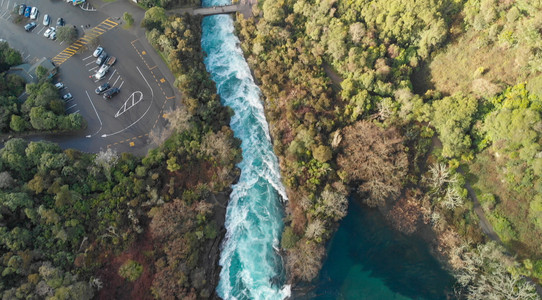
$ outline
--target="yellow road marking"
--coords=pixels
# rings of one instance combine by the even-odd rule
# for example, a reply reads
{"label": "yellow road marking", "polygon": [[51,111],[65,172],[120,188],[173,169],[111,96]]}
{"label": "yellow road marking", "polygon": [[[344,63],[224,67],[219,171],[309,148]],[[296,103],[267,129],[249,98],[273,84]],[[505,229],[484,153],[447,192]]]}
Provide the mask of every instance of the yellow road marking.
{"label": "yellow road marking", "polygon": [[[56,62],[57,67],[63,63],[77,53],[80,48],[92,39],[101,35],[119,24],[113,21],[108,18],[98,25],[87,32],[84,36],[80,38],[71,45],[62,51],[50,60]],[[98,27],[102,25],[108,28],[106,29]]]}
{"label": "yellow road marking", "polygon": [[170,97],[166,97],[167,100],[171,99],[176,98],[176,96],[172,96]]}
{"label": "yellow road marking", "polygon": [[104,24],[113,24],[111,25],[115,26],[119,24],[113,21],[108,18],[108,19],[105,20],[101,23]]}
{"label": "yellow road marking", "polygon": [[146,55],[146,51],[142,51],[141,53],[142,55]]}
{"label": "yellow road marking", "polygon": [[166,80],[163,78],[161,78],[160,81],[162,83],[164,83]]}
{"label": "yellow road marking", "polygon": [[134,147],[135,145],[135,143],[133,142],[131,142],[129,143],[130,147]]}

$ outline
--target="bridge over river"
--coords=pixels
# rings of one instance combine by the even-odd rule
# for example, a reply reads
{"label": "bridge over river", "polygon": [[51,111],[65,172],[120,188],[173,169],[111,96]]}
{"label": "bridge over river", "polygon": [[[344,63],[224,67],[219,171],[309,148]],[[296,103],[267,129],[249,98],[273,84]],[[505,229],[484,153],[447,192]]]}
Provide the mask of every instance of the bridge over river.
{"label": "bridge over river", "polygon": [[242,0],[235,4],[219,6],[203,7],[192,7],[184,8],[169,10],[167,14],[182,14],[187,13],[193,15],[200,15],[205,16],[223,14],[229,14],[238,12],[242,13],[245,18],[249,18],[252,17],[252,6],[257,4],[257,0]]}

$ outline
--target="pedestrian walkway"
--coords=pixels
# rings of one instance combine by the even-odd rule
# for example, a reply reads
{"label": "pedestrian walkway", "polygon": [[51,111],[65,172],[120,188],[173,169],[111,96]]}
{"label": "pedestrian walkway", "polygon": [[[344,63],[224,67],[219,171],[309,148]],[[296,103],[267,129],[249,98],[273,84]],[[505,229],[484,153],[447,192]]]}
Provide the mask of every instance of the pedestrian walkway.
{"label": "pedestrian walkway", "polygon": [[119,23],[115,22],[110,18],[108,18],[95,27],[85,32],[84,36],[80,38],[54,57],[52,59],[56,66],[59,66],[74,55],[85,45],[93,39],[116,27]]}

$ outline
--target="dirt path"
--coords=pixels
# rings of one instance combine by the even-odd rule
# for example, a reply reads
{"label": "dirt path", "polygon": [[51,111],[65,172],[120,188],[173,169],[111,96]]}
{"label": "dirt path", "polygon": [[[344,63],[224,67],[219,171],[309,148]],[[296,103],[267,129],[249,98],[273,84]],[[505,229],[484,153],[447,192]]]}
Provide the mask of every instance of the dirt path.
{"label": "dirt path", "polygon": [[[480,226],[482,230],[491,240],[496,242],[503,246],[504,246],[503,242],[494,230],[492,225],[487,219],[478,199],[477,198],[476,194],[468,181],[465,181],[465,188],[467,189],[469,197],[471,198],[474,204],[473,210],[478,217],[480,222]],[[460,167],[457,171],[465,177],[465,173]]]}

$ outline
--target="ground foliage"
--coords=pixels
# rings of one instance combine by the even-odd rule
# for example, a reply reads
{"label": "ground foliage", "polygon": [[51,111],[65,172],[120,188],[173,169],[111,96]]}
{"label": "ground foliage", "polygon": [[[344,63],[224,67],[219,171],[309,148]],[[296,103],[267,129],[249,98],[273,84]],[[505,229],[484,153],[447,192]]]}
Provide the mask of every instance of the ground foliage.
{"label": "ground foliage", "polygon": [[[228,110],[221,107],[214,92],[214,86],[204,71],[199,47],[199,31],[195,29],[193,37],[184,41],[192,53],[183,52],[193,59],[184,63],[179,73],[202,71],[198,76],[208,84],[206,93],[192,100],[190,113],[179,109],[169,115],[173,129],[169,138],[160,146],[141,158],[107,149],[95,154],[83,153],[72,149],[62,150],[55,144],[47,142],[27,142],[21,139],[9,139],[0,152],[0,293],[4,299],[22,298],[91,299],[96,296],[107,299],[134,299],[138,298],[177,299],[209,298],[214,292],[217,274],[218,244],[223,233],[216,222],[224,212],[217,199],[225,199],[238,175],[234,165],[241,159],[239,145],[228,125]],[[184,26],[199,26],[199,19],[177,20]],[[207,111],[201,106],[211,106],[210,102],[217,106],[211,111]]]}
{"label": "ground foliage", "polygon": [[[254,10],[258,20],[246,20],[238,15],[237,30],[242,42],[241,46],[261,88],[275,148],[289,195],[287,223],[281,242],[287,253],[290,278],[311,281],[317,275],[322,254],[307,244],[322,248],[340,219],[318,213],[322,207],[342,207],[340,198],[352,190],[362,191],[361,198],[369,204],[379,205],[402,232],[411,233],[424,222],[438,233],[435,249],[445,256],[456,275],[470,262],[452,250],[460,248],[473,253],[484,240],[465,187],[466,178],[456,169],[459,165],[471,162],[485,152],[500,149],[499,155],[506,154],[506,167],[496,170],[508,184],[504,189],[521,191],[528,195],[538,186],[539,126],[538,98],[528,92],[524,84],[502,91],[502,87],[483,78],[488,69],[475,67],[473,89],[455,89],[453,93],[429,87],[414,90],[411,80],[448,44],[470,33],[475,22],[496,22],[506,18],[533,26],[533,43],[537,34],[538,6],[530,1],[437,1],[266,1]],[[509,235],[505,245],[513,248],[538,241],[536,230],[519,238],[515,224],[532,222],[522,232],[540,223],[540,200],[511,202],[490,217],[499,236]],[[513,279],[509,292],[522,289],[525,280],[512,274],[538,275],[537,263],[510,266],[506,271]],[[517,26],[514,32],[500,34],[500,41],[510,44],[504,50],[513,49],[514,37],[526,34],[518,26],[500,22],[497,27]],[[476,298],[476,287],[468,282],[458,289],[461,297]],[[444,73],[462,69],[449,61],[441,67]],[[531,248],[528,257],[536,260],[539,249]],[[526,85],[534,92],[542,79]],[[536,57],[537,49],[533,44],[529,51]],[[372,168],[359,163],[375,161]],[[495,290],[494,282],[483,287]],[[492,208],[499,207],[498,201],[493,200]],[[486,162],[485,167],[493,167],[492,162]],[[480,268],[481,275],[490,270]]]}
{"label": "ground foliage", "polygon": [[[83,128],[86,124],[79,113],[65,115],[65,104],[61,99],[59,91],[54,86],[49,79],[43,77],[39,79],[38,83],[25,84],[23,78],[14,74],[7,74],[6,72],[9,67],[23,63],[19,52],[9,47],[7,42],[0,42],[0,133],[32,131],[71,130]],[[23,92],[26,92],[26,100],[22,101],[20,97]]]}

